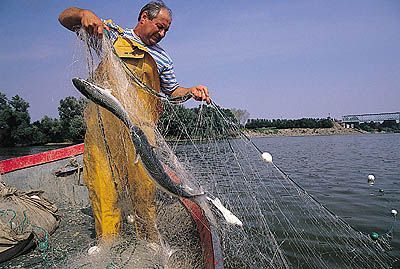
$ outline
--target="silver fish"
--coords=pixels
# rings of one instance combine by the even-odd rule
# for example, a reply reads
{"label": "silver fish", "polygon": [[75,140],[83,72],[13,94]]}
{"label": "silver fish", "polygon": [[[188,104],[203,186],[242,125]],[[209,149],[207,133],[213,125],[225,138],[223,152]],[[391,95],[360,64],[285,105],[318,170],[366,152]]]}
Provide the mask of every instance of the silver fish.
{"label": "silver fish", "polygon": [[74,85],[83,95],[97,104],[107,109],[120,119],[129,129],[133,143],[135,146],[137,153],[140,157],[147,171],[158,185],[170,193],[177,196],[187,198],[191,198],[195,196],[204,195],[204,192],[197,193],[181,184],[175,183],[167,173],[158,159],[152,147],[149,143],[143,131],[132,123],[127,112],[119,101],[110,93],[106,90],[87,81],[79,78],[75,78],[72,80]]}
{"label": "silver fish", "polygon": [[234,224],[242,226],[242,222],[221,204],[220,200],[202,191],[198,191],[178,183],[172,179],[156,156],[153,148],[148,141],[146,136],[143,131],[132,123],[127,112],[119,101],[108,91],[98,86],[83,79],[77,78],[73,78],[72,81],[74,85],[84,96],[108,110],[121,120],[128,128],[131,134],[132,141],[135,146],[137,153],[140,157],[146,169],[157,185],[169,193],[176,196],[191,199],[198,203],[203,209],[210,219],[213,219],[211,212],[206,204],[209,200],[222,214],[228,223]]}

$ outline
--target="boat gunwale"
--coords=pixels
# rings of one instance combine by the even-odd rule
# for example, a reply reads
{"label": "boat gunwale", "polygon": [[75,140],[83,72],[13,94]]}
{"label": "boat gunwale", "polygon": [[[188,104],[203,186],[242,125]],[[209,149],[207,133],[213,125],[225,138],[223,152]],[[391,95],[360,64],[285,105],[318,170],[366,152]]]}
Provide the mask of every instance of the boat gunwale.
{"label": "boat gunwale", "polygon": [[[181,202],[188,211],[196,224],[203,250],[205,269],[223,269],[223,258],[220,239],[218,236],[218,232],[208,221],[200,207],[195,203],[189,199],[181,198]],[[53,162],[83,154],[84,150],[84,143],[75,145],[24,156],[12,158],[4,160],[0,160],[0,175],[7,174],[16,171]]]}
{"label": "boat gunwale", "polygon": [[51,150],[39,153],[17,157],[0,161],[0,174],[4,174],[18,170],[52,162],[64,159],[83,154],[84,147],[83,143],[75,145],[66,147],[58,149]]}

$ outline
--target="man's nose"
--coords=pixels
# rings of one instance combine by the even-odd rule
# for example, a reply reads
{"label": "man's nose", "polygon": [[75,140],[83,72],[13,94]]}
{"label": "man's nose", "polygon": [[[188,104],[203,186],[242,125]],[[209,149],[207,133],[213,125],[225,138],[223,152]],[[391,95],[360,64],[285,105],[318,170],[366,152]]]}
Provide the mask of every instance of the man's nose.
{"label": "man's nose", "polygon": [[159,33],[162,38],[165,37],[166,33],[167,32],[163,29],[162,28],[159,32]]}

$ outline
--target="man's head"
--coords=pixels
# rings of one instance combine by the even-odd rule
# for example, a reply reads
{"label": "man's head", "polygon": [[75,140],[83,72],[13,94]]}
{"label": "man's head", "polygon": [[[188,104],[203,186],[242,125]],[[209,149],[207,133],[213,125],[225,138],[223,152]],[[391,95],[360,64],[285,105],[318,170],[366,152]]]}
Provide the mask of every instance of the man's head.
{"label": "man's head", "polygon": [[140,11],[138,19],[138,23],[134,31],[141,39],[146,45],[154,45],[161,41],[165,36],[170,26],[172,19],[172,13],[170,9],[161,1],[154,1],[145,5]]}

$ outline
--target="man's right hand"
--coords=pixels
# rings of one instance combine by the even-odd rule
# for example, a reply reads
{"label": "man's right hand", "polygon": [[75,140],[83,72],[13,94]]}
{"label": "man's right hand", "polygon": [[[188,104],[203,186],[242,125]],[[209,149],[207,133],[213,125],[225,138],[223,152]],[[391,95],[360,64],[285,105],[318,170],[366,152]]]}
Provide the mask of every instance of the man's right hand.
{"label": "man's right hand", "polygon": [[104,26],[103,23],[99,17],[91,11],[89,10],[82,10],[81,13],[81,26],[91,35],[101,38],[103,37],[103,30]]}
{"label": "man's right hand", "polygon": [[82,9],[74,7],[70,7],[63,11],[59,16],[59,20],[62,25],[72,31],[75,31],[77,28],[82,27],[91,35],[99,38],[103,38],[103,30],[104,28],[108,29],[97,15],[90,10]]}

